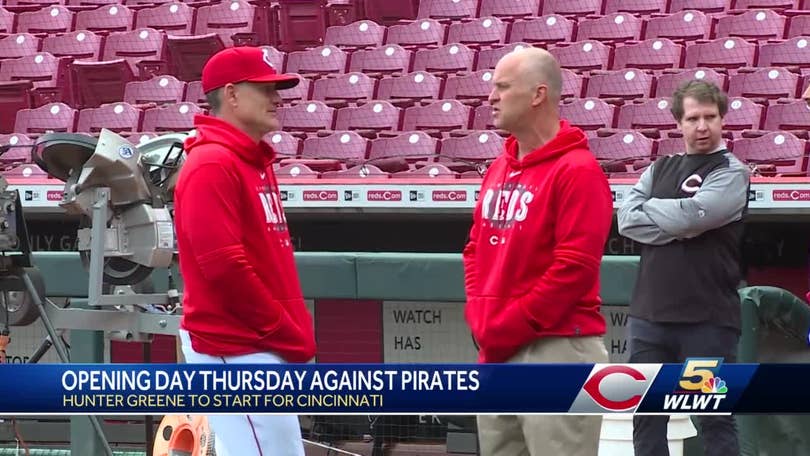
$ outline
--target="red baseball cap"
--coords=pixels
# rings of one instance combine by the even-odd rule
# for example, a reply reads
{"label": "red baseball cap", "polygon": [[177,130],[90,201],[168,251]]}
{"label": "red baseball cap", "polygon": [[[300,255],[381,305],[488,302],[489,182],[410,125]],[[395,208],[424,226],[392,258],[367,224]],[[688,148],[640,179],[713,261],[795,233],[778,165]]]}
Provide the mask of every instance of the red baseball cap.
{"label": "red baseball cap", "polygon": [[202,71],[202,86],[204,94],[230,83],[234,84],[242,82],[275,83],[278,91],[295,87],[300,81],[297,75],[278,74],[271,61],[267,50],[259,47],[242,46],[223,49],[211,57],[206,63]]}

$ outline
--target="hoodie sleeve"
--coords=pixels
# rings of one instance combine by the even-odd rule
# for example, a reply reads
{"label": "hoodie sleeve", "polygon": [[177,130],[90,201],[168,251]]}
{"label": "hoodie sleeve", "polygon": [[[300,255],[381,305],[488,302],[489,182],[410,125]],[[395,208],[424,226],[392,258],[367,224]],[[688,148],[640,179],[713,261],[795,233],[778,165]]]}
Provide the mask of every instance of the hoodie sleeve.
{"label": "hoodie sleeve", "polygon": [[256,328],[276,327],[286,314],[284,308],[275,300],[250,263],[241,239],[244,225],[240,221],[240,201],[242,197],[238,181],[222,164],[208,163],[200,166],[186,180],[183,191],[186,196],[178,207],[183,223],[183,233],[189,241],[194,259],[205,279],[228,289],[232,296],[231,303],[235,312],[241,312],[247,322],[255,323]]}
{"label": "hoodie sleeve", "polygon": [[613,208],[612,195],[605,175],[597,166],[585,166],[560,173],[558,192],[559,198],[555,203],[557,207],[557,219],[554,225],[556,244],[553,250],[553,259],[551,265],[528,293],[518,298],[512,308],[514,312],[521,312],[536,326],[543,329],[555,327],[560,321],[592,288],[598,280],[601,261],[612,222]]}
{"label": "hoodie sleeve", "polygon": [[654,162],[644,171],[637,182],[632,188],[617,213],[618,228],[621,235],[641,243],[651,245],[664,245],[677,239],[658,226],[644,210],[643,206],[651,197]]}
{"label": "hoodie sleeve", "polygon": [[477,243],[477,236],[479,228],[480,212],[480,204],[477,204],[473,216],[473,223],[469,233],[468,240],[463,250],[462,255],[464,271],[464,278],[465,292],[467,297],[474,295],[474,291],[477,283],[475,258]]}

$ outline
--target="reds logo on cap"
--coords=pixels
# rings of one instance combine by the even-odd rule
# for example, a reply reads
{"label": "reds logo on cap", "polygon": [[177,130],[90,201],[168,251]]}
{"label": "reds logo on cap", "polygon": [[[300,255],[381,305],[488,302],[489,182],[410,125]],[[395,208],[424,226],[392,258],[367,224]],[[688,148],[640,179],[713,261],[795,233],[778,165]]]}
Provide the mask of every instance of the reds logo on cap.
{"label": "reds logo on cap", "polygon": [[248,46],[242,46],[223,49],[211,57],[206,63],[202,72],[202,85],[204,94],[229,84],[234,84],[243,82],[266,83],[274,83],[278,90],[289,89],[296,86],[300,81],[298,76],[278,73],[272,63],[270,49]]}

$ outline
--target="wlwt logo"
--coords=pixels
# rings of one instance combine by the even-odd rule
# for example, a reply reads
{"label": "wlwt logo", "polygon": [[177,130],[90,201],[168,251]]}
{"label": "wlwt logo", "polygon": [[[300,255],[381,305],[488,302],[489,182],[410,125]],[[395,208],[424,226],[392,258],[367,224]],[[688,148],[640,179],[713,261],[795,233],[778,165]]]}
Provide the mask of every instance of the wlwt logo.
{"label": "wlwt logo", "polygon": [[662,364],[596,364],[584,384],[569,410],[570,413],[632,413],[637,409],[659,371]]}

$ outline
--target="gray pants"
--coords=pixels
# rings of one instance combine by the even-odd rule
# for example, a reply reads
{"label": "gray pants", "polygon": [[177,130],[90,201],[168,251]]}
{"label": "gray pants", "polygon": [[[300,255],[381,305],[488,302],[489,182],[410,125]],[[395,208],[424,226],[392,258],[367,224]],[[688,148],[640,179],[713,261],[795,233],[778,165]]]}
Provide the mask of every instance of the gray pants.
{"label": "gray pants", "polygon": [[[598,452],[602,420],[601,416],[562,415],[558,416],[544,415],[480,415],[478,419],[478,432],[481,456],[596,456]],[[608,356],[602,337],[556,337],[541,339],[524,348],[507,362],[511,363],[608,363]]]}
{"label": "gray pants", "polygon": [[[736,362],[738,335],[735,330],[710,324],[658,324],[631,317],[630,322],[631,354],[630,363],[680,363],[689,357],[723,357],[726,364]],[[736,424],[733,416],[699,416],[705,456],[736,456],[740,454]],[[635,456],[668,456],[667,435],[669,416],[638,416],[634,417],[634,438]]]}

